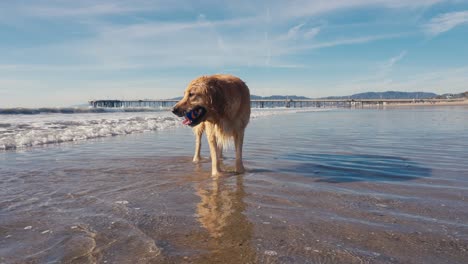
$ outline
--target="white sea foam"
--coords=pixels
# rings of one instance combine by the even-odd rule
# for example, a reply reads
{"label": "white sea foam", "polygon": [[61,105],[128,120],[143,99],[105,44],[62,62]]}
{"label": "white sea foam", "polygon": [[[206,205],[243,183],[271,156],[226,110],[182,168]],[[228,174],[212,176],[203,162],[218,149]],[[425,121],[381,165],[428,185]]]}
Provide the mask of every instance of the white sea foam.
{"label": "white sea foam", "polygon": [[[35,146],[40,145],[76,141],[105,137],[162,130],[169,128],[182,127],[182,119],[177,117],[168,111],[163,111],[147,112],[122,112],[88,113],[76,112],[72,114],[55,113],[37,114],[0,115],[0,150],[15,149]],[[273,115],[286,114],[309,111],[319,111],[321,110],[308,108],[298,109],[275,108],[273,109],[252,109],[251,119]]]}
{"label": "white sea foam", "polygon": [[102,108],[80,107],[68,107],[56,108],[52,107],[36,108],[23,108],[20,107],[16,108],[0,108],[0,115],[32,115],[54,113],[68,114],[91,113],[95,113],[118,112],[154,112],[168,110],[163,108],[151,108],[147,107],[139,108]]}

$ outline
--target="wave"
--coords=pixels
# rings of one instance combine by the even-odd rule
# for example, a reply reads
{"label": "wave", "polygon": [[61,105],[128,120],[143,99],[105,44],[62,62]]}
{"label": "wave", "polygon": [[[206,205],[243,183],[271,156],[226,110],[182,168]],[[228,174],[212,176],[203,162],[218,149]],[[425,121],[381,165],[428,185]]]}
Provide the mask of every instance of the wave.
{"label": "wave", "polygon": [[168,108],[90,108],[74,107],[56,108],[52,107],[50,108],[0,108],[0,115],[26,115],[49,114],[71,114],[94,113],[104,113],[127,112],[155,112],[164,111]]}
{"label": "wave", "polygon": [[139,117],[101,118],[78,120],[43,120],[25,123],[21,122],[14,124],[3,124],[3,128],[0,127],[0,150],[14,149],[49,144],[53,144],[91,139],[105,137],[145,132],[159,130],[166,128],[179,126],[180,121],[179,118],[167,116],[157,116],[155,117],[145,116]]}
{"label": "wave", "polygon": [[[163,130],[169,128],[182,127],[182,118],[177,117],[168,111],[157,110],[137,113],[117,111],[112,114],[101,112],[80,112],[85,114],[81,114],[75,111],[75,115],[69,115],[65,114],[59,115],[42,114],[16,115],[7,115],[0,119],[0,150],[6,150],[23,148],[41,145],[62,143],[114,136]],[[284,114],[291,114],[299,112],[324,111],[316,109],[252,109],[251,119],[255,119],[268,116]],[[48,113],[58,113],[49,111]]]}

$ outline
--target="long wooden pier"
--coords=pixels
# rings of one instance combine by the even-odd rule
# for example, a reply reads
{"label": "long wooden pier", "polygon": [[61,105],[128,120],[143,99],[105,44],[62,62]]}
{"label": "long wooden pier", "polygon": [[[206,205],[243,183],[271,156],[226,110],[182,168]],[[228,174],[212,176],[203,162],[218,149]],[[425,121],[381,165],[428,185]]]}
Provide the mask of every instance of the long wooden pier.
{"label": "long wooden pier", "polygon": [[[463,101],[463,99],[301,99],[295,100],[289,99],[283,100],[279,99],[275,100],[251,100],[251,108],[267,108],[282,107],[291,108],[314,107],[346,107],[350,108],[377,107],[382,107],[386,105],[402,103],[407,104],[435,103],[446,102],[452,102]],[[95,100],[89,101],[89,105],[94,108],[170,108],[178,102],[178,100],[168,99],[162,99],[160,100]]]}

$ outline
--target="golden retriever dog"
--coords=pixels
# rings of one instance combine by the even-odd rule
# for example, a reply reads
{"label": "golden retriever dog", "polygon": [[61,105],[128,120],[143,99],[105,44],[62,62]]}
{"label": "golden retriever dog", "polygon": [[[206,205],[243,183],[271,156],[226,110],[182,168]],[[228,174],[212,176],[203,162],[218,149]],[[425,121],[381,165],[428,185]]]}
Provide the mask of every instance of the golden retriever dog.
{"label": "golden retriever dog", "polygon": [[[173,113],[181,117],[185,117],[184,124],[194,127],[202,125],[199,130],[195,130],[196,134],[201,131],[200,138],[198,136],[196,141],[200,142],[201,134],[205,131],[208,140],[212,165],[212,175],[217,176],[221,175],[220,162],[221,147],[226,146],[233,138],[236,152],[236,160],[235,171],[238,173],[244,173],[244,168],[242,158],[242,152],[245,129],[249,122],[251,109],[250,104],[250,93],[246,84],[240,79],[231,75],[218,74],[209,76],[202,76],[195,79],[189,84],[185,91],[184,96],[173,108]],[[199,151],[200,144],[197,143],[195,157]]]}

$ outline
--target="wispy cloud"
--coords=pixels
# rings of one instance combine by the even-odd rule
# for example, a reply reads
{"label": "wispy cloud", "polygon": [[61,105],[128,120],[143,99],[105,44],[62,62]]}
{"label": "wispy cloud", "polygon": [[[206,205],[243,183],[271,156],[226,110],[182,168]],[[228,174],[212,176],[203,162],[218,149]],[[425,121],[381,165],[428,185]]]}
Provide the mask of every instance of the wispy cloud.
{"label": "wispy cloud", "polygon": [[295,26],[290,29],[289,30],[287,34],[287,39],[293,39],[297,38],[298,34],[298,33],[300,30],[305,24],[303,23],[300,24]]}
{"label": "wispy cloud", "polygon": [[140,11],[145,10],[138,7],[127,7],[123,6],[113,3],[105,3],[101,4],[96,4],[89,6],[84,7],[80,6],[74,8],[64,7],[35,7],[27,8],[26,11],[35,16],[48,17],[59,17],[82,16],[94,16],[105,15],[120,14],[124,13]]}
{"label": "wispy cloud", "polygon": [[397,9],[406,8],[414,8],[431,6],[444,0],[415,0],[411,1],[401,0],[356,0],[334,1],[330,1],[318,0],[314,1],[306,0],[300,0],[298,1],[288,1],[286,6],[280,6],[284,9],[281,15],[288,17],[301,17],[310,16],[333,12],[333,11],[358,8],[368,6],[380,7]]}
{"label": "wispy cloud", "polygon": [[397,34],[387,34],[373,35],[357,37],[343,38],[335,40],[323,42],[319,42],[311,44],[306,45],[298,46],[292,49],[299,50],[308,50],[328,48],[339,46],[348,45],[362,44],[381,40],[398,38],[408,35],[405,33],[401,33]]}
{"label": "wispy cloud", "polygon": [[395,64],[401,60],[406,56],[407,52],[405,49],[404,51],[400,52],[397,56],[390,58],[386,64],[385,63],[384,67],[389,68],[393,67]]}
{"label": "wispy cloud", "polygon": [[464,24],[468,24],[468,11],[461,11],[457,12],[452,12],[439,15],[433,18],[426,24],[423,27],[424,30],[428,35],[435,36],[450,30],[456,27]]}
{"label": "wispy cloud", "polygon": [[19,2],[15,4],[13,2],[9,8],[25,16],[30,17],[52,18],[50,19],[59,18],[84,17],[91,17],[113,15],[117,15],[140,12],[147,12],[156,10],[163,6],[169,6],[167,5],[162,5],[158,2],[154,2],[144,0],[126,1],[119,0],[115,1],[94,0],[68,1],[59,1],[55,0],[49,1],[43,1],[39,0],[25,4]]}
{"label": "wispy cloud", "polygon": [[278,41],[282,41],[299,40],[303,39],[308,40],[312,39],[317,36],[320,31],[320,27],[307,27],[307,23],[301,23],[292,27],[288,30],[287,34],[282,35],[277,38]]}
{"label": "wispy cloud", "polygon": [[305,32],[304,33],[304,37],[307,39],[311,39],[318,35],[320,31],[320,27],[315,27],[310,29]]}
{"label": "wispy cloud", "polygon": [[404,50],[399,53],[399,54],[395,56],[390,58],[384,62],[378,67],[377,68],[377,72],[374,74],[370,74],[370,76],[367,80],[373,80],[381,83],[385,83],[389,78],[390,80],[392,72],[396,66],[397,63],[399,62],[406,56],[407,52],[408,51]]}

